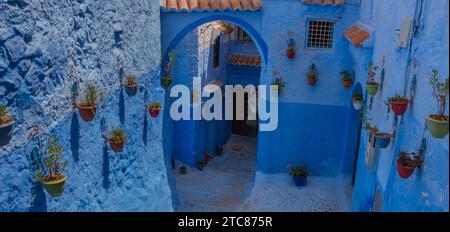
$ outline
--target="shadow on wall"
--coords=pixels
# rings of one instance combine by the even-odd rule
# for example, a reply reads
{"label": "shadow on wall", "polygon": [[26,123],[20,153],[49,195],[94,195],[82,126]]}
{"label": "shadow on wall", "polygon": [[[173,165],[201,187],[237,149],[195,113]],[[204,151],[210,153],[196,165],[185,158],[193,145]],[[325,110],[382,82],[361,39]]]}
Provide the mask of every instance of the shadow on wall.
{"label": "shadow on wall", "polygon": [[77,164],[79,160],[79,147],[80,129],[78,116],[76,112],[74,112],[72,116],[71,123],[70,135],[71,135],[70,141],[71,151],[73,158],[73,159]]}
{"label": "shadow on wall", "polygon": [[103,148],[103,164],[102,168],[103,180],[103,187],[106,189],[108,189],[110,184],[109,177],[109,157],[108,153],[106,139]]}

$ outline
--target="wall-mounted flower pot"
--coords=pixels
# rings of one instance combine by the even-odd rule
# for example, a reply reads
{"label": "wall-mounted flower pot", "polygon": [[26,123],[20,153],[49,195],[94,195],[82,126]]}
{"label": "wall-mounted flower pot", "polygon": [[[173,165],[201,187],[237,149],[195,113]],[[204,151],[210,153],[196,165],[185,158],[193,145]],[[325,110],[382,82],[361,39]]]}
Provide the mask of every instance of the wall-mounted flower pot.
{"label": "wall-mounted flower pot", "polygon": [[307,176],[305,176],[293,175],[293,179],[295,184],[297,185],[295,186],[304,186],[306,182]]}
{"label": "wall-mounted flower pot", "polygon": [[67,177],[66,175],[62,174],[62,177],[57,179],[58,180],[46,180],[45,176],[44,179],[42,182],[44,186],[44,188],[49,195],[53,197],[58,197],[62,195],[64,191]]}
{"label": "wall-mounted flower pot", "polygon": [[8,145],[11,140],[13,135],[14,123],[15,123],[13,119],[12,121],[3,125],[0,125],[0,146]]}
{"label": "wall-mounted flower pot", "polygon": [[368,95],[373,96],[377,94],[379,87],[380,84],[375,82],[371,82],[366,84],[367,92]]}
{"label": "wall-mounted flower pot", "polygon": [[96,105],[92,106],[89,106],[81,104],[77,104],[77,107],[79,110],[80,115],[82,119],[86,122],[92,121],[95,117],[96,113]]}
{"label": "wall-mounted flower pot", "polygon": [[445,115],[429,115],[427,119],[428,123],[428,129],[433,137],[440,139],[444,138],[448,135],[449,131],[449,117]]}
{"label": "wall-mounted flower pot", "polygon": [[125,86],[125,90],[127,94],[127,95],[131,97],[136,95],[138,88],[137,84],[136,84],[129,86],[125,85],[124,88]]}
{"label": "wall-mounted flower pot", "polygon": [[392,136],[391,134],[385,133],[376,133],[376,143],[378,147],[384,149],[388,147],[389,147]]}
{"label": "wall-mounted flower pot", "polygon": [[179,172],[182,176],[183,175],[187,174],[187,168],[184,166],[183,166],[179,168]]}
{"label": "wall-mounted flower pot", "polygon": [[111,140],[109,141],[111,149],[116,153],[118,153],[122,152],[123,149],[125,145],[126,144],[122,141],[113,141]]}
{"label": "wall-mounted flower pot", "polygon": [[352,85],[352,80],[350,79],[351,80],[345,79],[343,80],[342,80],[344,88],[350,88]]}
{"label": "wall-mounted flower pot", "polygon": [[361,110],[364,104],[364,101],[362,100],[355,100],[355,98],[352,102],[353,104],[353,108],[358,111]]}
{"label": "wall-mounted flower pot", "polygon": [[148,106],[148,110],[152,118],[154,118],[158,117],[159,113],[160,113],[161,105],[158,103],[152,103]]}
{"label": "wall-mounted flower pot", "polygon": [[402,165],[400,161],[398,159],[396,163],[398,173],[400,177],[406,179],[410,177],[413,173],[415,169],[415,166],[408,166]]}
{"label": "wall-mounted flower pot", "polygon": [[288,49],[286,52],[286,57],[287,55],[288,59],[292,59],[295,58],[296,54],[296,50],[294,49]]}
{"label": "wall-mounted flower pot", "polygon": [[164,87],[168,87],[171,86],[173,79],[173,77],[171,76],[166,76],[161,78],[162,84]]}
{"label": "wall-mounted flower pot", "polygon": [[407,100],[405,101],[390,101],[390,104],[393,111],[395,115],[400,116],[404,115],[407,110],[408,106],[408,102]]}
{"label": "wall-mounted flower pot", "polygon": [[310,86],[314,86],[317,82],[317,77],[314,75],[309,75],[308,78],[308,83]]}

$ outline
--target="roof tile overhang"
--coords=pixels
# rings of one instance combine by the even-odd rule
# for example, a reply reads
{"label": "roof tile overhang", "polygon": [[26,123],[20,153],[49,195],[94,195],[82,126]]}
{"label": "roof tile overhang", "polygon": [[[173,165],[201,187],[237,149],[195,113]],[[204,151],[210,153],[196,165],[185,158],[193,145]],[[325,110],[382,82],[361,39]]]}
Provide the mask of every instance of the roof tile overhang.
{"label": "roof tile overhang", "polygon": [[262,6],[262,0],[161,0],[161,12],[183,12],[187,13],[194,12],[212,12],[235,11],[257,11],[261,10]]}
{"label": "roof tile overhang", "polygon": [[369,40],[371,36],[371,32],[362,27],[357,24],[355,24],[345,31],[344,34],[345,38],[346,38],[356,47],[361,47],[361,46],[365,41]]}
{"label": "roof tile overhang", "polygon": [[246,66],[255,67],[261,67],[261,57],[259,56],[254,56],[242,55],[234,54],[229,57],[229,64],[234,65]]}
{"label": "roof tile overhang", "polygon": [[336,6],[343,5],[345,4],[345,0],[302,0],[302,3],[306,4],[310,4],[327,5],[332,5]]}

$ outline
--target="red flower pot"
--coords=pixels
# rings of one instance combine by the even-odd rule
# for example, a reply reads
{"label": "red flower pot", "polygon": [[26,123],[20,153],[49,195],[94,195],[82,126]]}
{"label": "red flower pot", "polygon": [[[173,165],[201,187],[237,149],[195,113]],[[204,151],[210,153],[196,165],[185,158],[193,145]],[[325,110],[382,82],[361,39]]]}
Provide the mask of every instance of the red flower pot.
{"label": "red flower pot", "polygon": [[398,160],[397,159],[396,165],[397,163],[397,170],[400,177],[406,179],[410,177],[413,173],[415,169],[415,167],[412,167],[402,166]]}
{"label": "red flower pot", "polygon": [[393,112],[396,114],[394,115],[400,116],[404,115],[406,111],[408,106],[408,102],[407,101],[399,102],[392,101],[390,102]]}
{"label": "red flower pot", "polygon": [[317,80],[317,78],[313,77],[308,77],[308,83],[309,85],[314,86],[316,84]]}
{"label": "red flower pot", "polygon": [[343,80],[343,84],[345,88],[350,88],[352,84],[352,80]]}
{"label": "red flower pot", "polygon": [[149,108],[149,112],[151,116],[151,117],[155,118],[158,117],[160,111],[159,107],[158,109],[153,109]]}
{"label": "red flower pot", "polygon": [[123,149],[125,144],[123,143],[125,142],[120,142],[108,141],[110,142],[110,146],[112,150],[116,153],[120,153]]}
{"label": "red flower pot", "polygon": [[77,104],[77,107],[79,110],[80,115],[83,120],[87,122],[91,121],[95,118],[96,112],[96,106],[88,106],[80,104]]}
{"label": "red flower pot", "polygon": [[286,56],[287,54],[288,59],[293,59],[295,57],[296,53],[296,51],[292,49],[290,49],[286,51]]}

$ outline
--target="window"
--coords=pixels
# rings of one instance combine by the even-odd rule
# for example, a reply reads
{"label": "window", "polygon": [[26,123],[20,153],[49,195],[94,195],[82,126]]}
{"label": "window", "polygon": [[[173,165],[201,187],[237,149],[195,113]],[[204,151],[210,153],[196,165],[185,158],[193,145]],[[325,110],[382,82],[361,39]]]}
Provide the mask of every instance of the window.
{"label": "window", "polygon": [[334,23],[333,21],[321,20],[310,20],[308,23],[308,32],[307,47],[310,48],[332,48],[333,46]]}
{"label": "window", "polygon": [[214,49],[213,60],[214,58],[213,63],[213,67],[215,68],[219,67],[220,63],[220,36],[218,36],[214,41]]}
{"label": "window", "polygon": [[248,34],[246,31],[241,28],[238,28],[237,33],[237,37],[238,41],[252,41],[252,39]]}

